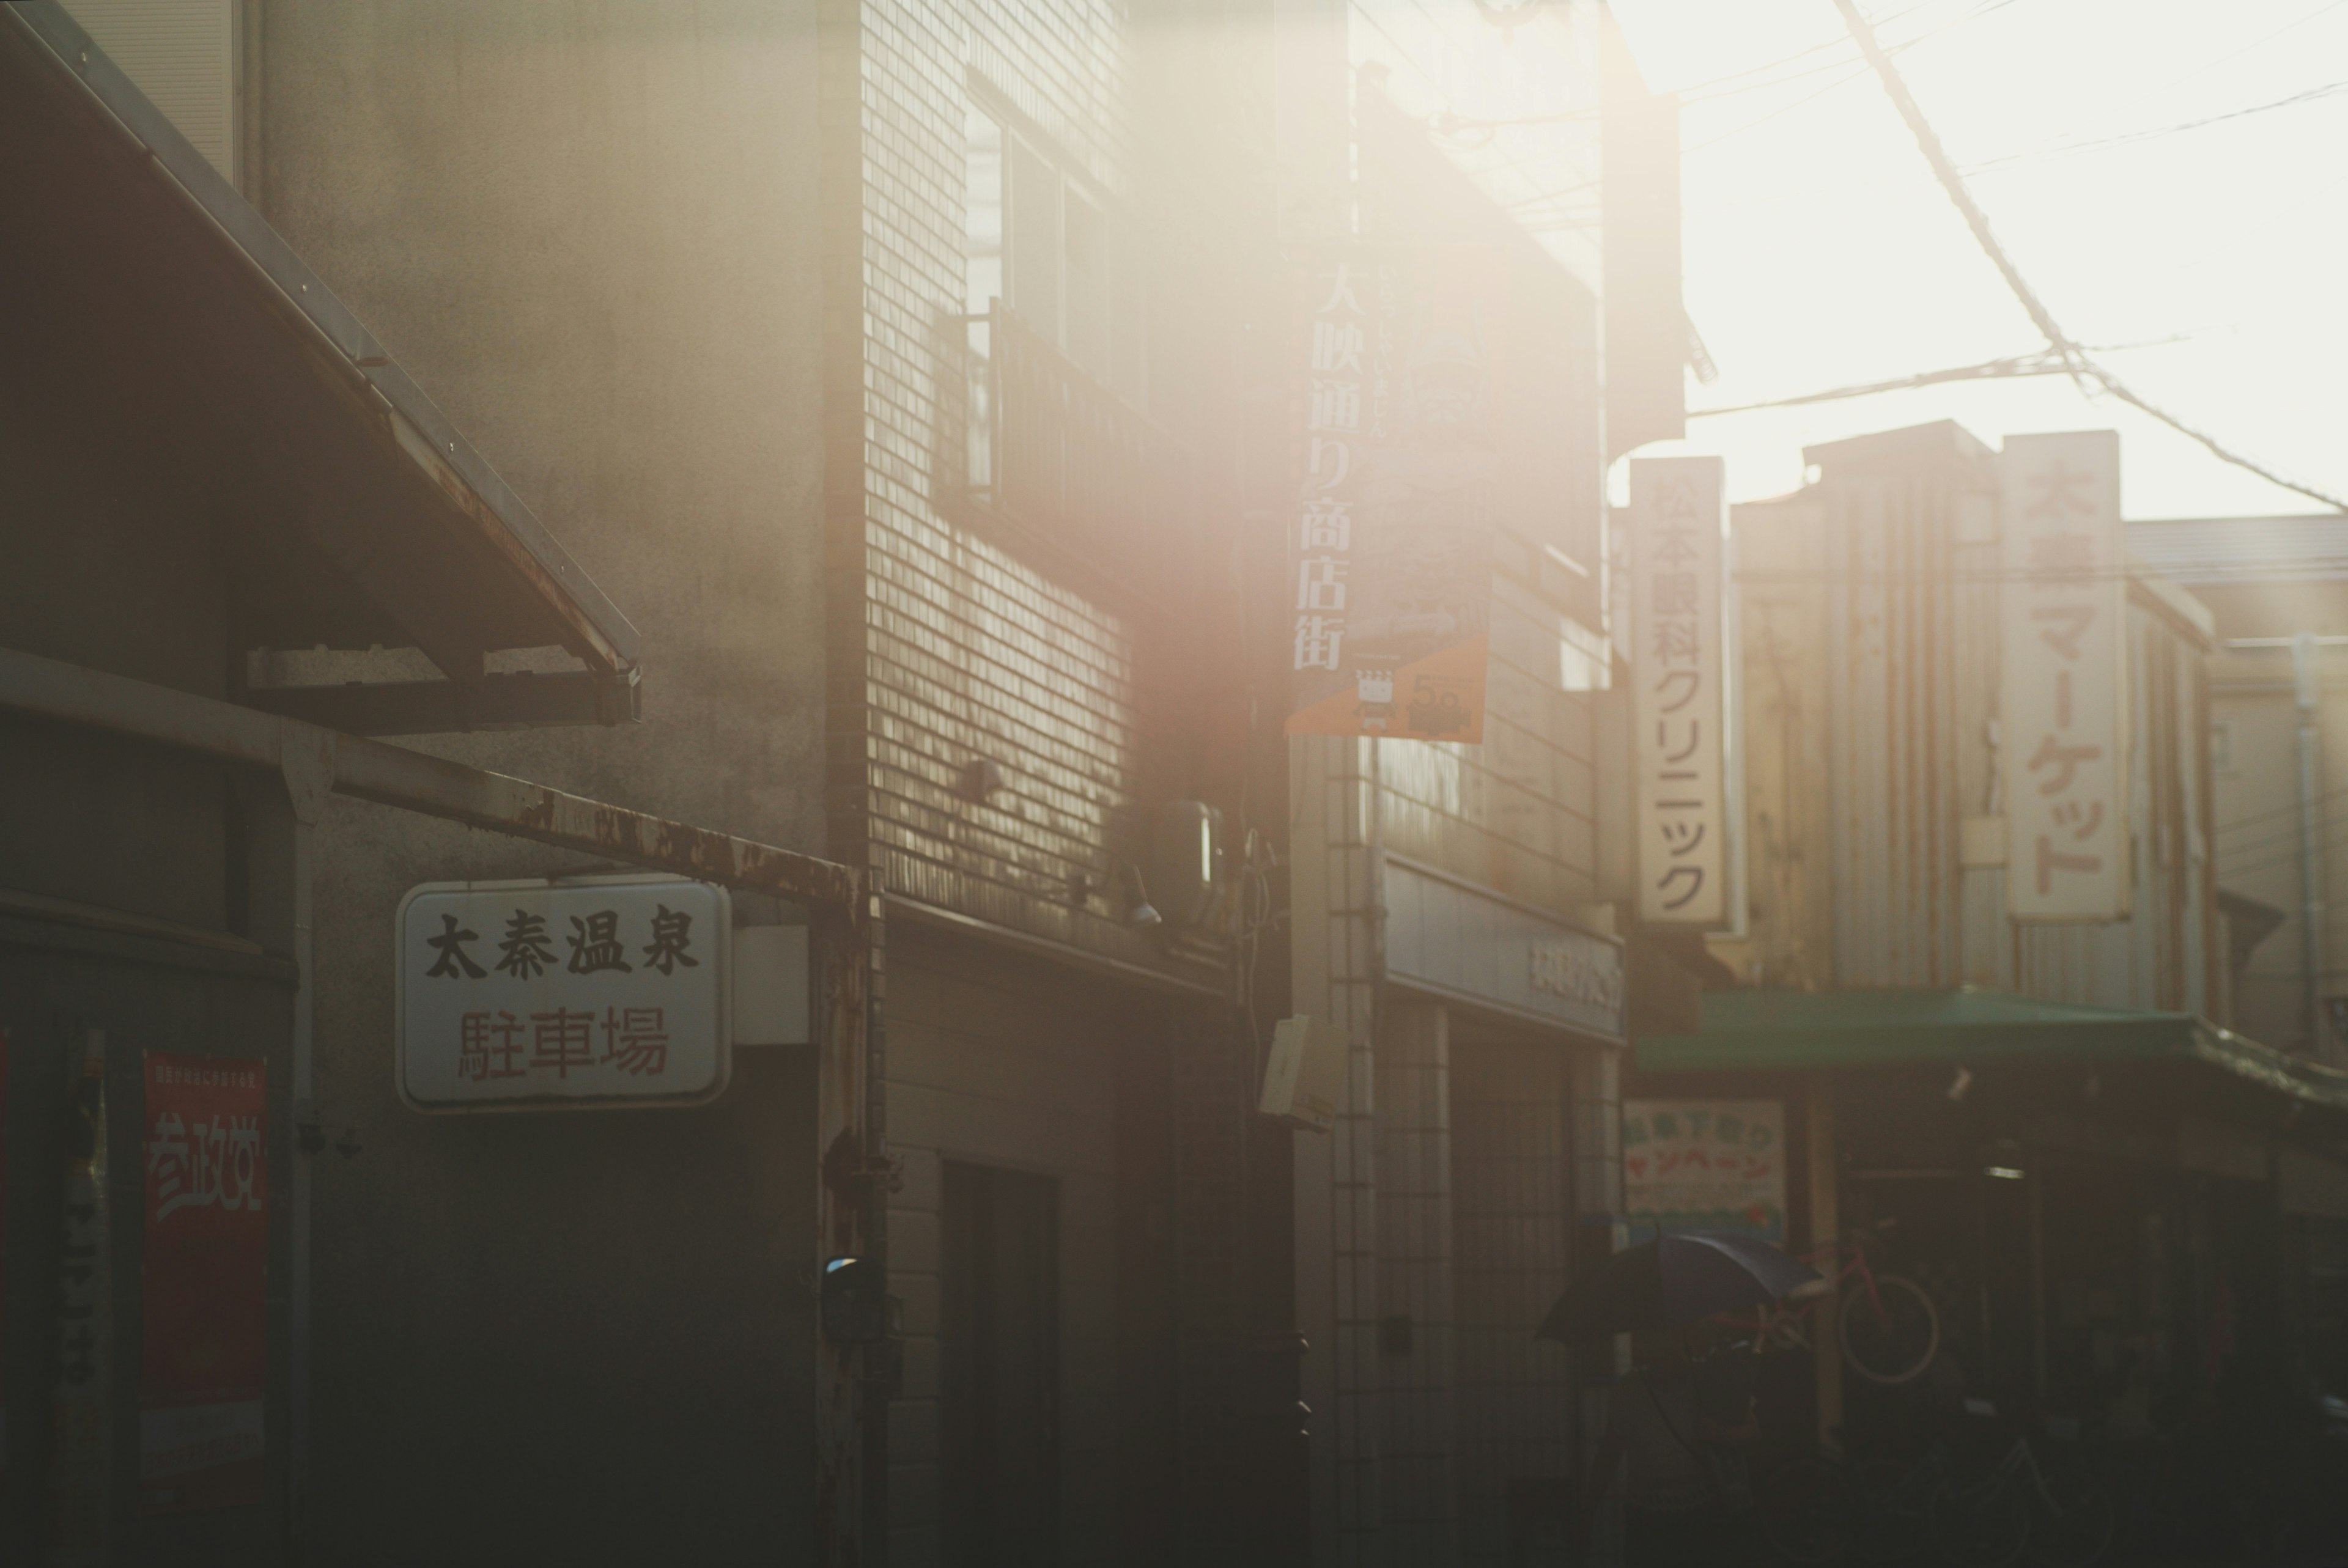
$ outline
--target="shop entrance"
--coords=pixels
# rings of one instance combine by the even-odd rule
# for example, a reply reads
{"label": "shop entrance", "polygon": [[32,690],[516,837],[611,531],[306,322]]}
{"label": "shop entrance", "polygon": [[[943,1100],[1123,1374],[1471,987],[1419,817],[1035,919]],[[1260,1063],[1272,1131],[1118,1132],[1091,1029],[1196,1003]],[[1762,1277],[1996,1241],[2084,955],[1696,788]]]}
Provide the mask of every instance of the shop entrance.
{"label": "shop entrance", "polygon": [[948,1161],[943,1170],[941,1381],[941,1457],[946,1562],[957,1568],[1048,1568],[1058,1562],[1059,1464],[1057,1436],[1059,1342],[1056,1182],[1045,1176]]}

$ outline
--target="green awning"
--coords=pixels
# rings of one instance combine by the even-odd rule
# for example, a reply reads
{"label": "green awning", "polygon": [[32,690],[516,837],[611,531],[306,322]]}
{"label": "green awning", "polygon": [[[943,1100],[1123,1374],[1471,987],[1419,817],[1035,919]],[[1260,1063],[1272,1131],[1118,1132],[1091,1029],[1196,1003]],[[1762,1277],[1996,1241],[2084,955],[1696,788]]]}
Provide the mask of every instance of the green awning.
{"label": "green awning", "polygon": [[1698,1033],[1639,1037],[1634,1047],[1637,1066],[1646,1072],[1867,1069],[2024,1060],[2045,1061],[2176,1061],[2206,1064],[2247,1083],[2313,1105],[2348,1112],[2348,1073],[2272,1050],[2189,1014],[2112,1009],[2033,999],[1970,987],[1935,989],[1862,989],[1821,993],[1762,990],[1715,990],[1704,994]]}

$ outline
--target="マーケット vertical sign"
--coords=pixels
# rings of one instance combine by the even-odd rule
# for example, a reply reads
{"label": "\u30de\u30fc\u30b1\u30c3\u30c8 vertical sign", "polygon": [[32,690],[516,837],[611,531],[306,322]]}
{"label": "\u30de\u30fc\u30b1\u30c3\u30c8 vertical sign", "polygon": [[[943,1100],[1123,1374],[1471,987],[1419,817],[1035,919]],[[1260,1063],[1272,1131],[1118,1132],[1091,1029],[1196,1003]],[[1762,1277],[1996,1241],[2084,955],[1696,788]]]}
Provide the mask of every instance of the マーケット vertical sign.
{"label": "\u30de\u30fc\u30b1\u30c3\u30c8 vertical sign", "polygon": [[2008,821],[2007,909],[2017,921],[2097,922],[2127,917],[2130,903],[2126,646],[2127,579],[2119,502],[2119,436],[2109,431],[2010,436],[2003,451],[2003,532],[2002,581],[2002,746]]}
{"label": "\u30de\u30fc\u30b1\u30c3\u30c8 vertical sign", "polygon": [[730,1069],[731,904],[723,887],[667,876],[614,876],[546,881],[428,884],[410,890],[397,913],[398,1088],[409,1104],[422,1110],[546,1109],[697,1103],[723,1091]]}
{"label": "\u30de\u30fc\u30b1\u30c3\u30c8 vertical sign", "polygon": [[1310,252],[1301,265],[1300,488],[1288,525],[1293,694],[1287,733],[1480,743],[1483,732],[1498,452],[1492,408],[1494,339],[1506,295],[1498,254],[1475,247],[1350,247]]}
{"label": "\u30de\u30fc\u30b1\u30c3\u30c8 vertical sign", "polygon": [[1636,837],[1637,913],[1643,926],[1718,930],[1731,922],[1732,820],[1726,727],[1730,712],[1725,677],[1724,464],[1715,457],[1632,459],[1628,548]]}
{"label": "\u30de\u30fc\u30b1\u30c3\u30c8 vertical sign", "polygon": [[266,1269],[269,1215],[265,1065],[258,1060],[152,1053],[145,1055],[143,1334],[140,1425],[140,1510],[153,1513],[254,1504],[263,1501],[265,1477]]}

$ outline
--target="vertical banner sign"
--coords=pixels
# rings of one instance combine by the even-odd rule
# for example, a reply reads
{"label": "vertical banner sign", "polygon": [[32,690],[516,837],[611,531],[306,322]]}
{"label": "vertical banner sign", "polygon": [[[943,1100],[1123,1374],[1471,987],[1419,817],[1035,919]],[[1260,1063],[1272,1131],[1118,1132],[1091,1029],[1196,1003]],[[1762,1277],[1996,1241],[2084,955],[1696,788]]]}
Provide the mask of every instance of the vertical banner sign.
{"label": "vertical banner sign", "polygon": [[70,1073],[67,1155],[61,1197],[57,1296],[59,1358],[53,1397],[54,1431],[48,1470],[50,1563],[67,1568],[106,1563],[110,1453],[107,1416],[111,1361],[109,1300],[106,1044],[102,1030],[87,1031]]}
{"label": "vertical banner sign", "polygon": [[1498,253],[1472,247],[1352,248],[1312,251],[1303,265],[1301,489],[1290,525],[1292,698],[1288,733],[1393,736],[1476,743],[1482,741],[1498,455],[1492,405],[1494,333],[1506,294]]}
{"label": "vertical banner sign", "polygon": [[1625,1101],[1622,1106],[1625,1211],[1635,1241],[1691,1230],[1744,1231],[1779,1244],[1787,1236],[1784,1108],[1778,1101]]}
{"label": "vertical banner sign", "polygon": [[1628,548],[1633,702],[1638,919],[1647,927],[1720,930],[1731,924],[1731,816],[1727,774],[1725,593],[1724,466],[1718,457],[1632,459]]}
{"label": "vertical banner sign", "polygon": [[2118,496],[2119,452],[2116,431],[2009,436],[2003,450],[2003,538],[2002,584],[2002,752],[2009,825],[2008,909],[2018,921],[2104,922],[2127,917],[2131,901],[2125,628],[2127,580]]}
{"label": "vertical banner sign", "polygon": [[263,1402],[266,1388],[266,1268],[268,1217],[265,1067],[259,1061],[148,1053],[145,1058],[144,1368],[140,1411],[141,1510],[150,1513],[258,1503],[263,1500],[264,1475]]}
{"label": "vertical banner sign", "polygon": [[[9,1033],[5,1027],[0,1027],[0,1347],[6,1345],[5,1322],[7,1237],[6,1233],[7,1204],[6,1182],[7,1160]],[[5,1490],[7,1442],[7,1411],[5,1373],[5,1356],[0,1356],[0,1490]]]}

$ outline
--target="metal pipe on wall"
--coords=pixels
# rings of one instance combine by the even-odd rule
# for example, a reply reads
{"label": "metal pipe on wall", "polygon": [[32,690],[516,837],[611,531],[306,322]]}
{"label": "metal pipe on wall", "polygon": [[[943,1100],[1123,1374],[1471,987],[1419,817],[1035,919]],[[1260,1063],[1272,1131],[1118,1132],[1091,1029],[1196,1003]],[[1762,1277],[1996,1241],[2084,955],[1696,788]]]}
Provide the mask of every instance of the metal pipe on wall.
{"label": "metal pipe on wall", "polygon": [[2292,639],[2293,682],[2297,709],[2299,856],[2302,888],[2302,938],[2306,1035],[2310,1054],[2320,1059],[2328,1057],[2322,996],[2326,950],[2326,913],[2321,842],[2321,736],[2319,706],[2321,692],[2317,637],[2302,632]]}

